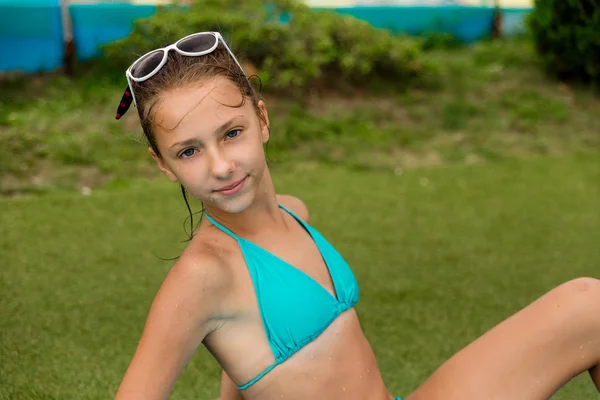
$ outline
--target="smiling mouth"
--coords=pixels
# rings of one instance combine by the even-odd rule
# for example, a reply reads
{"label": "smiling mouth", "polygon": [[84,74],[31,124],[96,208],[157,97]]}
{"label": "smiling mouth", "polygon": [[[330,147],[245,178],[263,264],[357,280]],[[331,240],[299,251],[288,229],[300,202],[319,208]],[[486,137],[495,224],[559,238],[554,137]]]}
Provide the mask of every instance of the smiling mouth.
{"label": "smiling mouth", "polygon": [[242,179],[232,184],[227,186],[220,189],[214,190],[214,192],[218,192],[224,194],[230,194],[233,192],[235,192],[241,188],[247,177],[247,176]]}

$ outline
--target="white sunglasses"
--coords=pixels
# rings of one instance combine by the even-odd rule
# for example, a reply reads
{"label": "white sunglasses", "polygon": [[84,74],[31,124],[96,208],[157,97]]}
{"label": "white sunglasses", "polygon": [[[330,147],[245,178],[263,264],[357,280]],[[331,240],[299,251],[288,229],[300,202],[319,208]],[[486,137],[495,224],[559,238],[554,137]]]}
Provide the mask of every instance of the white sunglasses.
{"label": "white sunglasses", "polygon": [[212,53],[217,48],[220,41],[236,63],[243,75],[245,75],[244,70],[235,56],[228,46],[219,32],[199,32],[187,36],[168,46],[158,49],[149,52],[137,59],[126,71],[126,76],[128,84],[116,114],[116,119],[121,118],[129,108],[132,101],[137,108],[137,104],[133,90],[134,82],[142,82],[147,80],[158,73],[163,66],[167,63],[169,51],[173,50],[185,56],[197,57]]}

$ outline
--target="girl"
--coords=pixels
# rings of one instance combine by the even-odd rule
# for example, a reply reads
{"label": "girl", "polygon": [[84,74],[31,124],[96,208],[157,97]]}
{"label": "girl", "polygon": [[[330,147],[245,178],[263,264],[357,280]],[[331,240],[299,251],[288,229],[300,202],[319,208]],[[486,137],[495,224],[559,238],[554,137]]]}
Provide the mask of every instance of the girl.
{"label": "girl", "polygon": [[[267,108],[254,91],[240,65],[218,32],[206,32],[190,35],[170,46],[151,52],[134,62],[126,72],[128,85],[116,117],[120,118],[132,102],[136,104],[151,156],[169,179],[180,184],[187,205],[186,192],[203,203],[206,215],[190,243],[166,277],[152,305],[139,345],[117,393],[116,399],[166,399],[184,366],[202,342],[223,368],[221,399],[320,399],[393,400],[380,375],[372,349],[362,331],[354,307],[358,299],[358,286],[352,271],[337,251],[309,223],[309,214],[301,199],[276,194],[263,149],[271,134]],[[600,280],[582,277],[559,286],[497,326],[449,359],[406,400],[546,399],[574,376],[588,370],[596,386],[600,387]]]}

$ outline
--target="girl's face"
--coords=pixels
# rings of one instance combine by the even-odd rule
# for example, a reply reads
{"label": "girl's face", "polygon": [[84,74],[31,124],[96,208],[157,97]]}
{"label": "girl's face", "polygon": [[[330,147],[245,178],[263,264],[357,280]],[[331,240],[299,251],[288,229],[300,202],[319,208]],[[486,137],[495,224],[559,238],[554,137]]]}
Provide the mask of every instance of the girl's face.
{"label": "girl's face", "polygon": [[[205,206],[214,207],[232,213],[241,212],[251,205],[255,198],[267,167],[263,146],[269,139],[268,117],[264,103],[260,102],[259,107],[265,118],[266,124],[258,117],[250,100],[243,99],[239,89],[225,77],[216,77],[200,85],[178,88],[165,93],[155,107],[153,120],[156,143],[161,154],[160,158],[150,149],[149,151],[160,167],[172,181],[181,183],[193,197],[203,202]],[[237,107],[243,100],[245,105]]]}

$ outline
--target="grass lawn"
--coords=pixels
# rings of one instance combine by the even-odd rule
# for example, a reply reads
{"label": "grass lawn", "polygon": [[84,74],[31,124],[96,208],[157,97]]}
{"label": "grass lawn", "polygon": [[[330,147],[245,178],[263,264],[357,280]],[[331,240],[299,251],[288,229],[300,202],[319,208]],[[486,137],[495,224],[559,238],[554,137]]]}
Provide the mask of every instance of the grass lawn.
{"label": "grass lawn", "polygon": [[[338,248],[353,268],[361,286],[361,299],[357,307],[366,334],[375,349],[385,381],[393,394],[406,395],[448,357],[489,328],[557,284],[581,275],[600,277],[600,165],[597,154],[508,160],[489,164],[410,170],[400,174],[378,171],[354,171],[311,164],[278,167],[274,172],[279,192],[299,195],[308,204],[313,224]],[[165,181],[140,180],[106,186],[88,196],[55,193],[34,197],[0,199],[0,252],[2,256],[0,303],[0,399],[105,399],[113,396],[137,344],[150,303],[170,264],[156,257],[173,257],[182,249],[184,209],[176,188]],[[175,388],[172,399],[209,399],[217,396],[219,368],[202,349],[194,357]],[[598,395],[586,376],[572,382],[556,395],[556,399],[588,399]]]}
{"label": "grass lawn", "polygon": [[[531,43],[525,40],[508,40],[495,42],[481,42],[458,49],[429,51],[424,55],[440,68],[440,87],[426,90],[413,88],[404,92],[363,92],[347,95],[320,91],[306,99],[306,104],[300,104],[295,97],[275,95],[266,87],[265,96],[272,124],[269,154],[274,161],[313,160],[340,165],[389,171],[423,166],[488,162],[539,155],[556,155],[600,150],[600,100],[591,90],[559,83],[545,76],[539,67]],[[157,169],[152,165],[142,142],[137,114],[134,109],[119,121],[114,121],[114,114],[126,84],[124,75],[107,76],[94,70],[75,79],[55,75],[0,81],[0,196],[18,193],[84,186],[94,187],[117,180],[127,180],[142,174],[152,176]]]}

